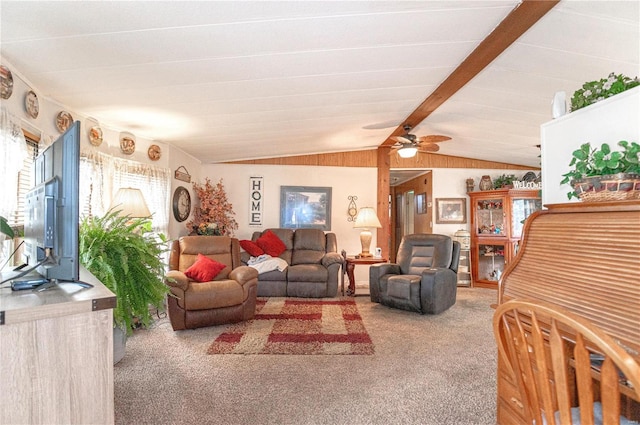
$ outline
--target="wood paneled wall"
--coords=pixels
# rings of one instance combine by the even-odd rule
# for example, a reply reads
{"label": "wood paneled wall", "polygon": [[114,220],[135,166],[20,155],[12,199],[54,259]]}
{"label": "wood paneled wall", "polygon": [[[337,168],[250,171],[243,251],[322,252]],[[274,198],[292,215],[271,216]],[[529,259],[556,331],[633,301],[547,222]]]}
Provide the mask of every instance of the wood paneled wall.
{"label": "wood paneled wall", "polygon": [[[354,151],[307,155],[225,162],[233,164],[256,164],[289,165],[335,166],[352,167],[378,167],[377,149]],[[463,168],[527,170],[540,168],[512,164],[436,154],[431,154],[419,152],[415,158],[403,159],[393,152],[389,157],[391,168]]]}
{"label": "wood paneled wall", "polygon": [[390,155],[391,148],[387,146],[382,146],[377,149],[306,155],[226,162],[232,164],[289,165],[327,166],[356,167],[376,167],[378,171],[377,192],[377,211],[382,227],[377,232],[377,242],[383,251],[383,257],[388,258],[392,253],[390,247],[393,242],[393,231],[389,217],[389,199],[390,193],[389,172],[390,168],[422,168],[426,169],[437,168],[502,169],[525,170],[538,169],[540,168],[505,163],[452,156],[419,152],[414,158],[402,159],[393,151]]}

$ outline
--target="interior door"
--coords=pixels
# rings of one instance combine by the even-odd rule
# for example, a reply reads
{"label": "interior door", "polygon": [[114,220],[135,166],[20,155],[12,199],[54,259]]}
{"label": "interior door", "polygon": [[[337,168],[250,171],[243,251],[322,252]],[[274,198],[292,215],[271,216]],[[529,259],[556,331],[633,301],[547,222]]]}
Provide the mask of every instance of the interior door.
{"label": "interior door", "polygon": [[[395,262],[396,254],[402,238],[405,234],[422,233],[432,233],[432,193],[431,176],[429,172],[425,169],[424,174],[396,186],[392,186],[390,191],[391,195],[392,203],[390,222],[393,230],[392,235],[392,242],[390,245],[390,261]],[[416,203],[416,197],[420,195],[422,207],[419,212]]]}

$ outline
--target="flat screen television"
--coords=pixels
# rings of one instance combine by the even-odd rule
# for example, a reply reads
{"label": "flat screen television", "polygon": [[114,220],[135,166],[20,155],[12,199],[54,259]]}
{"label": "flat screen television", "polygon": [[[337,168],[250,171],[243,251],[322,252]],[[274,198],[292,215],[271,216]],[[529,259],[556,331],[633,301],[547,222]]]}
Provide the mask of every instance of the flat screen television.
{"label": "flat screen television", "polygon": [[76,121],[56,140],[39,154],[35,161],[35,187],[26,195],[24,236],[25,244],[25,261],[47,280],[72,281],[79,282],[79,181],[80,159],[80,122]]}

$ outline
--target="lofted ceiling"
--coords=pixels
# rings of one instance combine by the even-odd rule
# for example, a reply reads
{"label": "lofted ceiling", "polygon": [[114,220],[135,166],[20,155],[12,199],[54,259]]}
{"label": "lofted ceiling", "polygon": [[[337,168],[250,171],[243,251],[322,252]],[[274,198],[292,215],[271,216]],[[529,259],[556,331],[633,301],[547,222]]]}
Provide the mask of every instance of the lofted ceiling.
{"label": "lofted ceiling", "polygon": [[[252,1],[0,1],[0,54],[40,94],[67,108],[98,119],[101,125],[179,147],[206,163],[378,148],[520,3],[514,0],[432,1]],[[415,135],[440,134],[451,136],[438,153],[538,167],[539,125],[551,119],[551,101],[556,91],[566,91],[568,97],[585,82],[616,72],[635,77],[640,69],[640,1],[576,1],[562,0],[474,78],[413,129]]]}

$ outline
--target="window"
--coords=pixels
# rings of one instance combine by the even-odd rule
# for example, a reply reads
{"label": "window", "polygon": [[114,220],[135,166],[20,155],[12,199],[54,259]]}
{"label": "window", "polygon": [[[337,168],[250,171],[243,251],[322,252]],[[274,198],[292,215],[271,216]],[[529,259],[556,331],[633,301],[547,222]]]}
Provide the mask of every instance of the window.
{"label": "window", "polygon": [[81,216],[101,215],[107,212],[111,205],[112,198],[119,188],[127,187],[138,188],[143,192],[147,205],[152,215],[152,222],[154,231],[167,234],[169,219],[170,170],[155,166],[113,157],[99,153],[83,153],[81,159],[80,212]]}
{"label": "window", "polygon": [[38,142],[33,140],[29,135],[26,135],[27,154],[24,159],[22,168],[18,174],[17,199],[17,206],[15,211],[7,219],[12,227],[24,227],[24,205],[27,192],[33,188],[34,184],[34,177],[33,169],[35,158],[37,157],[39,150]]}

